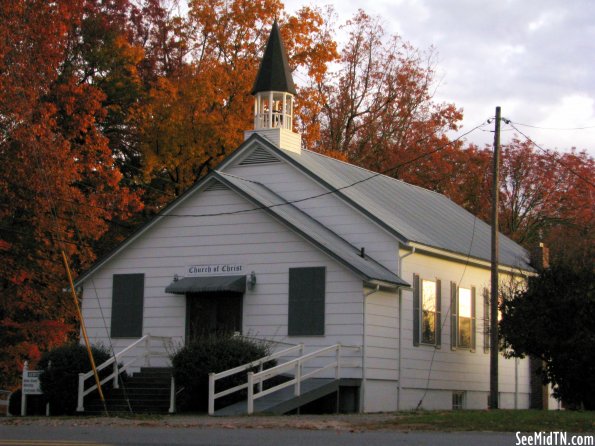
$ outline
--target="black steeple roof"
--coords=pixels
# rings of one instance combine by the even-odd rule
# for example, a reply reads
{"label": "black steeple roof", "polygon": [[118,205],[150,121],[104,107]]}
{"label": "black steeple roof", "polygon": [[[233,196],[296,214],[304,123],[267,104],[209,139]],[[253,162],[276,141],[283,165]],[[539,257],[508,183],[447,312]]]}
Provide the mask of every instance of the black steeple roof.
{"label": "black steeple roof", "polygon": [[297,94],[288,63],[287,55],[281,38],[277,22],[275,19],[266,47],[253,88],[251,94],[254,95],[259,92],[266,91],[274,91],[287,92],[295,95]]}

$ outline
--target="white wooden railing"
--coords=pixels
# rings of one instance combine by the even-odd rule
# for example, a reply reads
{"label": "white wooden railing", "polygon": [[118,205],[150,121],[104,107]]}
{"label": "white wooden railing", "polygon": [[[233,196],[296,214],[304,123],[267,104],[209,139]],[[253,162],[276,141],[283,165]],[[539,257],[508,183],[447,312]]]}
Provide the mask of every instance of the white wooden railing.
{"label": "white wooden railing", "polygon": [[[251,415],[254,411],[254,401],[269,394],[287,387],[294,386],[294,396],[301,396],[301,383],[326,370],[333,369],[335,379],[341,378],[341,349],[353,349],[360,350],[360,346],[348,346],[337,344],[303,355],[304,346],[301,344],[278,352],[248,364],[218,373],[210,373],[209,378],[209,404],[208,408],[210,416],[214,414],[214,408],[216,399],[247,388],[247,413]],[[215,394],[215,384],[218,379],[247,371],[247,382]],[[294,378],[263,391],[264,382],[285,373],[292,373]],[[263,370],[263,364],[277,358],[284,357],[299,350],[299,357],[270,368]],[[310,371],[304,374],[304,364],[316,358],[323,357],[329,358],[329,353],[333,353],[331,357],[332,361],[320,367],[310,367]],[[251,370],[259,366],[259,371],[255,373]]]}
{"label": "white wooden railing", "polygon": [[292,117],[290,114],[286,114],[279,112],[275,112],[270,113],[267,111],[257,114],[255,117],[255,129],[282,128],[292,130]]}
{"label": "white wooden railing", "polygon": [[[139,359],[144,358],[144,366],[149,367],[151,363],[151,357],[168,357],[168,351],[173,348],[172,338],[168,337],[153,336],[147,334],[134,342],[122,350],[100,365],[96,367],[98,372],[112,365],[112,373],[105,377],[100,381],[101,385],[113,379],[113,388],[119,388],[118,378],[121,373],[125,371]],[[95,376],[92,370],[86,373],[79,373],[77,412],[84,412],[84,397],[98,388],[96,383],[85,389],[85,382]],[[140,347],[137,353],[130,361],[119,367],[118,360],[128,354],[128,356],[136,347]],[[161,341],[162,345],[162,350],[151,350],[151,340]]]}
{"label": "white wooden railing", "polygon": [[[267,356],[251,362],[222,372],[209,374],[209,392],[208,411],[209,415],[214,415],[215,400],[219,398],[242,390],[248,388],[248,383],[241,384],[237,386],[216,393],[215,390],[216,381],[226,377],[241,373],[257,367],[259,368],[259,372],[263,371],[264,364],[273,360],[297,353],[301,356],[303,354],[304,344],[299,344],[276,352]],[[261,386],[259,390],[263,390]]]}

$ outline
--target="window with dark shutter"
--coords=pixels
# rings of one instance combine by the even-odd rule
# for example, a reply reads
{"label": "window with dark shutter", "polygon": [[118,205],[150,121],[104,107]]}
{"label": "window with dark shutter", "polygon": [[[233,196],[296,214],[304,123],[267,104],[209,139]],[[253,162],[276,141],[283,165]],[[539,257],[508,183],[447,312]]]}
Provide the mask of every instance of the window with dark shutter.
{"label": "window with dark shutter", "polygon": [[415,274],[413,276],[413,345],[418,347],[420,340],[420,280],[419,275]]}
{"label": "window with dark shutter", "polygon": [[484,322],[483,320],[484,326],[483,334],[484,344],[484,351],[485,353],[489,352],[490,346],[490,293],[488,289],[484,287],[483,291],[484,317]]}
{"label": "window with dark shutter", "polygon": [[441,348],[441,331],[442,327],[441,316],[441,280],[436,280],[436,342],[435,344],[437,348]]}
{"label": "window with dark shutter", "polygon": [[325,267],[308,267],[304,268],[289,268],[289,275],[288,323],[288,336],[313,335],[324,335],[325,329],[325,276],[326,271]]}
{"label": "window with dark shutter", "polygon": [[476,291],[475,287],[467,288],[461,288],[451,281],[451,349],[464,348],[475,352],[476,344]]}
{"label": "window with dark shutter", "polygon": [[470,351],[474,352],[476,348],[476,288],[471,286],[471,338]]}
{"label": "window with dark shutter", "polygon": [[450,300],[451,322],[451,349],[455,351],[457,347],[458,329],[458,319],[457,290],[457,286],[455,282],[451,282],[450,289]]}
{"label": "window with dark shutter", "polygon": [[138,338],[142,336],[143,309],[144,293],[144,274],[115,274],[113,278],[112,303],[111,326],[111,337],[116,338]]}
{"label": "window with dark shutter", "polygon": [[458,325],[457,329],[458,333],[457,342],[457,346],[463,348],[471,348],[472,344],[472,316],[473,310],[472,297],[472,293],[471,289],[465,288],[458,288],[458,300],[457,304],[458,310]]}
{"label": "window with dark shutter", "polygon": [[420,344],[433,345],[440,349],[441,343],[441,280],[432,280],[420,279],[419,275],[414,274],[413,279],[413,344],[416,346]]}

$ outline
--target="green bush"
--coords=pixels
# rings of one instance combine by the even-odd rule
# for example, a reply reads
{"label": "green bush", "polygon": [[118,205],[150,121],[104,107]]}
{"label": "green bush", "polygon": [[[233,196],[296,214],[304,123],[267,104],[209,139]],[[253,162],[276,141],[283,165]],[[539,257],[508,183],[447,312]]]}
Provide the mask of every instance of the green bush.
{"label": "green bush", "polygon": [[[45,372],[40,375],[41,388],[50,404],[51,415],[74,414],[77,406],[78,378],[79,373],[85,373],[91,370],[91,366],[86,347],[77,343],[70,343],[56,348],[43,354],[38,367]],[[96,365],[100,365],[111,357],[110,353],[105,348],[93,346],[92,351]],[[105,376],[112,371],[109,366],[101,375]]]}
{"label": "green bush", "polygon": [[[27,395],[27,416],[38,415],[45,415],[46,400],[44,395]],[[22,390],[18,389],[10,395],[9,404],[8,410],[12,416],[21,416],[21,406]]]}
{"label": "green bush", "polygon": [[[172,356],[172,361],[177,389],[185,389],[178,395],[177,404],[178,409],[184,411],[206,411],[208,407],[208,374],[221,372],[250,362],[269,355],[269,347],[263,343],[258,343],[239,337],[207,337],[197,339],[182,348]],[[246,371],[217,381],[216,386],[217,392],[246,382]],[[218,405],[225,406],[246,397],[246,392],[238,392],[216,401]],[[272,361],[266,364],[270,367],[276,362]]]}
{"label": "green bush", "polygon": [[10,395],[9,402],[9,407],[8,409],[11,415],[16,416],[20,415],[21,413],[21,406],[22,390],[18,389]]}

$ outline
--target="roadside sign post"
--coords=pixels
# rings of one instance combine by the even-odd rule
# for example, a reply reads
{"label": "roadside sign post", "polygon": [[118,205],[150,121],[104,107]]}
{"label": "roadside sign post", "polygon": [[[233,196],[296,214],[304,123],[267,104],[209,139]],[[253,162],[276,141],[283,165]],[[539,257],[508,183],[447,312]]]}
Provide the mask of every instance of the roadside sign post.
{"label": "roadside sign post", "polygon": [[[39,376],[44,372],[41,370],[29,370],[27,361],[26,360],[23,367],[22,384],[21,407],[21,416],[26,416],[27,408],[27,395],[39,395],[43,394],[41,388]],[[47,413],[47,407],[46,409],[46,415]]]}

